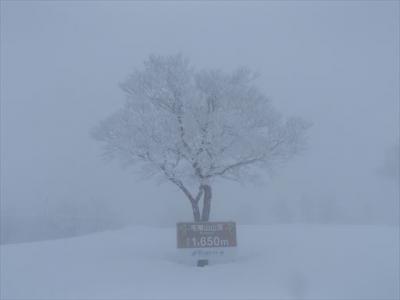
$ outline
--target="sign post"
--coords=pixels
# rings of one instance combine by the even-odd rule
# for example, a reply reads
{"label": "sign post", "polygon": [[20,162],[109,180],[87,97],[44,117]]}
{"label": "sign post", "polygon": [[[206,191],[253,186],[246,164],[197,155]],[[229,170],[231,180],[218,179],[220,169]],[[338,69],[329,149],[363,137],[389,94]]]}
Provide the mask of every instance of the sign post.
{"label": "sign post", "polygon": [[203,266],[207,265],[209,259],[213,259],[217,260],[223,257],[229,249],[235,248],[237,246],[236,233],[236,224],[233,222],[181,222],[177,224],[177,249],[191,250],[191,256],[194,256],[198,258],[197,262],[197,266]]}

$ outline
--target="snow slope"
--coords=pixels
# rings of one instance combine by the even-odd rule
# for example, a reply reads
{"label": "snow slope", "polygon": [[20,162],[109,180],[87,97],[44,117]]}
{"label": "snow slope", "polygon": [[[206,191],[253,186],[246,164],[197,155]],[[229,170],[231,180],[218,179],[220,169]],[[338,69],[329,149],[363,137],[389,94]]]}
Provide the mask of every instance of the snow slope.
{"label": "snow slope", "polygon": [[175,228],[134,227],[117,231],[111,231],[75,238],[1,246],[1,299],[143,299],[201,299],[205,298],[220,299],[355,299],[399,299],[399,229],[395,227],[274,225],[270,226],[238,226],[238,256],[235,262],[211,265],[202,269],[181,263],[175,247]]}

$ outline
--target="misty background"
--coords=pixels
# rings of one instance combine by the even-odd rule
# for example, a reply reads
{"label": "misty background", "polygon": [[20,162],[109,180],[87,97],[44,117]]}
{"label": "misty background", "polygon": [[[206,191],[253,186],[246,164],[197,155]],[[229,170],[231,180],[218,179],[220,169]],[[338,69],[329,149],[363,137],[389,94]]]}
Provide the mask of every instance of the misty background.
{"label": "misty background", "polygon": [[191,221],[191,205],[174,185],[138,180],[134,169],[122,169],[118,163],[103,161],[101,146],[89,136],[94,126],[121,106],[125,99],[118,85],[152,53],[163,55],[181,53],[199,68],[221,68],[229,71],[239,66],[246,66],[260,74],[257,84],[285,115],[298,115],[314,123],[308,135],[308,149],[286,165],[252,184],[241,185],[234,182],[218,181],[215,187],[210,219],[221,221],[232,220],[242,224],[303,223],[375,224],[397,225],[399,218],[399,2],[384,1],[248,2],[179,2],[77,1],[69,2],[1,1],[1,242],[6,243],[71,236],[130,225],[173,226],[178,221]]}

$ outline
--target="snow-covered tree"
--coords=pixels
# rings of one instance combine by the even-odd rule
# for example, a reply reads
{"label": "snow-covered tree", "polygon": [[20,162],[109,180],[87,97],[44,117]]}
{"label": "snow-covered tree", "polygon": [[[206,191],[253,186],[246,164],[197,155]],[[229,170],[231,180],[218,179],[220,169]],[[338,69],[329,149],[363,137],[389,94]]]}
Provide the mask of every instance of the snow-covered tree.
{"label": "snow-covered tree", "polygon": [[304,135],[309,124],[299,118],[284,119],[271,105],[270,101],[254,84],[255,77],[246,69],[239,69],[231,73],[226,73],[219,70],[196,70],[182,55],[164,56],[151,55],[144,63],[144,68],[134,71],[121,86],[127,97],[124,107],[102,122],[95,129],[93,133],[94,138],[104,143],[106,155],[112,158],[119,158],[125,165],[138,164],[146,174],[160,176],[177,186],[186,196],[190,202],[195,221],[209,221],[212,193],[212,185],[217,177],[241,181],[249,178],[260,170],[270,169],[278,162],[285,161],[300,151],[304,143]]}

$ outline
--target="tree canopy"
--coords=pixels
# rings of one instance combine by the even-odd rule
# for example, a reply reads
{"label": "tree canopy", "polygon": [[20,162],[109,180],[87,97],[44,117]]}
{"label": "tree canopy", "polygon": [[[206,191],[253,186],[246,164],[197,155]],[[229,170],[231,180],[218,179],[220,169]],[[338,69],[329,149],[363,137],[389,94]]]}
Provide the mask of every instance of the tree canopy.
{"label": "tree canopy", "polygon": [[[289,159],[304,147],[305,135],[309,123],[299,118],[283,118],[281,114],[275,110],[267,97],[255,86],[253,73],[243,67],[229,73],[218,70],[196,70],[183,55],[161,56],[151,55],[144,63],[144,67],[133,72],[121,86],[127,97],[123,107],[98,125],[93,132],[94,138],[104,143],[104,153],[111,158],[118,158],[126,165],[139,164],[146,175],[159,175],[178,186],[192,202],[200,199],[214,179],[220,177],[239,181],[248,179],[248,173],[272,167],[275,163]],[[197,195],[191,192],[194,186],[199,188]]]}

